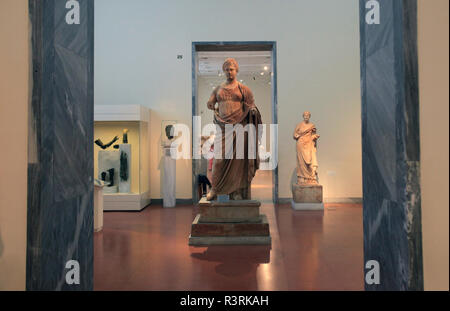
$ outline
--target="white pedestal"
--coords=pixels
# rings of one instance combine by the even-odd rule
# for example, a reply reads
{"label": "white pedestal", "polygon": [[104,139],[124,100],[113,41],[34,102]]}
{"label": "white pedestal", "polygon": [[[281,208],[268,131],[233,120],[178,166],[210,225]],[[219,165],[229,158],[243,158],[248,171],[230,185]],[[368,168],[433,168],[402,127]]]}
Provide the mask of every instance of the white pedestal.
{"label": "white pedestal", "polygon": [[293,199],[291,199],[291,205],[294,210],[314,211],[317,211],[324,210],[324,204],[322,203],[295,203]]}
{"label": "white pedestal", "polygon": [[94,231],[97,232],[102,230],[103,226],[103,186],[94,185]]}
{"label": "white pedestal", "polygon": [[163,173],[163,183],[162,187],[163,195],[163,207],[176,207],[176,160],[171,158],[171,147],[164,146],[163,163],[164,172]]}
{"label": "white pedestal", "polygon": [[104,211],[140,211],[151,203],[150,196],[149,192],[139,194],[131,193],[124,193],[104,194]]}

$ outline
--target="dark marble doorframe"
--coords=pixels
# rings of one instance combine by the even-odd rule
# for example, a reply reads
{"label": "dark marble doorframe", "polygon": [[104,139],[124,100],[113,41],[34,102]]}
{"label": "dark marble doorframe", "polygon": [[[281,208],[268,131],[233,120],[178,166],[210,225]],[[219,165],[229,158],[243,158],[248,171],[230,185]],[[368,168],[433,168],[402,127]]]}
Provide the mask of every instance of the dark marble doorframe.
{"label": "dark marble doorframe", "polygon": [[[53,0],[29,0],[29,7],[32,41],[32,99],[30,103],[28,179],[26,290],[93,290],[93,103],[94,0],[69,1]],[[76,265],[66,265],[71,259],[79,263],[79,283],[67,284],[66,274],[77,269]],[[66,15],[79,4],[80,23],[67,23]],[[66,3],[72,5],[66,9]]]}
{"label": "dark marble doorframe", "polygon": [[[81,20],[79,25],[67,25],[64,20],[67,10],[64,5],[69,1],[55,0],[29,0],[32,35],[33,83],[30,122],[29,150],[36,150],[36,154],[29,153],[28,176],[27,290],[93,290],[93,97],[94,1],[87,0],[70,1],[80,3]],[[365,20],[367,0],[360,0],[362,120],[364,255],[365,261],[376,260],[380,263],[381,275],[380,284],[366,285],[366,290],[423,290],[420,184],[419,116],[417,58],[417,0],[371,0],[380,4],[380,24],[368,25]],[[80,263],[80,285],[69,285],[65,283],[66,263],[71,258]]]}
{"label": "dark marble doorframe", "polygon": [[[417,0],[382,0],[376,1],[360,0],[360,22],[362,118],[363,208],[364,236],[364,261],[377,260],[380,266],[380,284],[366,284],[366,290],[423,290],[420,182],[419,103],[418,84],[417,29]],[[366,15],[378,2],[380,23],[370,24],[366,22]]]}

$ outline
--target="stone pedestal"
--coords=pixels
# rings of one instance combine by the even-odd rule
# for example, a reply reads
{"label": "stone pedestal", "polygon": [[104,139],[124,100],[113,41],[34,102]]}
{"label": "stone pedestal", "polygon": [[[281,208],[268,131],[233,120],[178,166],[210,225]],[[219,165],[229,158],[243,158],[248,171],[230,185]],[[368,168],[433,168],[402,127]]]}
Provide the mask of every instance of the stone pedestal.
{"label": "stone pedestal", "polygon": [[294,210],[324,210],[323,199],[323,189],[322,185],[312,184],[292,184],[292,190],[293,198],[291,202],[291,205]]}
{"label": "stone pedestal", "polygon": [[199,203],[200,213],[197,215],[192,224],[191,234],[189,238],[189,245],[203,246],[212,245],[264,245],[271,244],[271,239],[267,217],[259,213],[260,202],[253,200],[231,200],[226,202],[208,201],[203,197]]}

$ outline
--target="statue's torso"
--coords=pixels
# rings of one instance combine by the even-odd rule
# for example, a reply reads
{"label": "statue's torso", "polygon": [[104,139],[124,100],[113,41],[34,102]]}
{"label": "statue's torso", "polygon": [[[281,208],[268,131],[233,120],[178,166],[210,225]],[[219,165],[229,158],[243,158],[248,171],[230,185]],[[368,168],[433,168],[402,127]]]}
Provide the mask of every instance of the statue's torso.
{"label": "statue's torso", "polygon": [[313,123],[309,123],[301,122],[300,126],[299,127],[300,141],[308,141],[312,138],[311,137],[315,132],[315,126]]}
{"label": "statue's torso", "polygon": [[220,117],[225,117],[239,110],[243,111],[242,110],[242,94],[239,88],[237,83],[234,87],[226,87],[222,85],[218,88],[216,98],[217,98],[219,113]]}

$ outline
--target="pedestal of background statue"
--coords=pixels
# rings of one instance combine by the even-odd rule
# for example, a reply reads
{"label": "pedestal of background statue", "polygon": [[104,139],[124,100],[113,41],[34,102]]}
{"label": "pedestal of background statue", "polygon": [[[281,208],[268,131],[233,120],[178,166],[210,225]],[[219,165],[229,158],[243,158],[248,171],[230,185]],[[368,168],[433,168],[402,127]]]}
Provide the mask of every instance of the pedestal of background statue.
{"label": "pedestal of background statue", "polygon": [[189,241],[189,245],[199,246],[218,245],[264,245],[271,244],[271,239],[268,221],[266,216],[259,213],[260,202],[255,200],[232,200],[224,202],[211,201],[207,201],[206,198],[202,198],[199,203],[200,212],[193,221]]}
{"label": "pedestal of background statue", "polygon": [[163,207],[176,207],[176,160],[171,157],[171,150],[173,147],[168,146],[164,146],[163,151],[164,152],[163,157],[163,170],[164,168],[163,177],[163,189],[162,187],[163,195]]}
{"label": "pedestal of background statue", "polygon": [[293,198],[291,201],[291,205],[294,210],[324,210],[323,197],[323,189],[322,185],[314,184],[292,184],[292,190]]}

